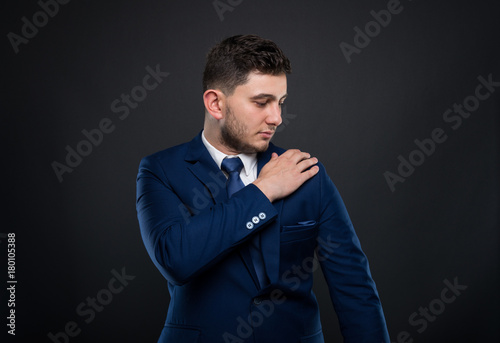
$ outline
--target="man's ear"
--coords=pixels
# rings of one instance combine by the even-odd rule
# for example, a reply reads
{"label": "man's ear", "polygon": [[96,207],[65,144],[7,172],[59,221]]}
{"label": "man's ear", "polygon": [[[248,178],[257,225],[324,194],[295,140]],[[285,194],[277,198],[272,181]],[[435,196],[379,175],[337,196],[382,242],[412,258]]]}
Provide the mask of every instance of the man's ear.
{"label": "man's ear", "polygon": [[226,98],[223,92],[219,90],[215,89],[209,89],[204,92],[203,97],[205,107],[208,113],[214,118],[218,120],[223,119],[224,115],[222,108],[224,107],[224,103]]}

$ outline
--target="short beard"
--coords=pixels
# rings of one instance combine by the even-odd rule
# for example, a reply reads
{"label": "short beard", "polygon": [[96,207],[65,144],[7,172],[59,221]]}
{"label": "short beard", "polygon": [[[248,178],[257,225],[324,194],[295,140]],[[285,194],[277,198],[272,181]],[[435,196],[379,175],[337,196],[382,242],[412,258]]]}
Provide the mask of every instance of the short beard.
{"label": "short beard", "polygon": [[253,146],[242,141],[240,137],[244,137],[248,131],[246,127],[234,117],[230,107],[228,106],[225,113],[225,123],[221,128],[220,143],[235,152],[240,153],[249,153],[247,154],[263,152],[267,150],[267,146],[262,148],[257,148]]}

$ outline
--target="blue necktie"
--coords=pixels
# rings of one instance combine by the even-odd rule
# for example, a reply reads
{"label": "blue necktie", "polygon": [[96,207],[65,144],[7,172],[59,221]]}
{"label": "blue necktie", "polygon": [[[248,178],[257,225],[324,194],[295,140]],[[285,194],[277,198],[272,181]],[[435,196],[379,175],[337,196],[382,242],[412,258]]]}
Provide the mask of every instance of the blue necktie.
{"label": "blue necktie", "polygon": [[227,186],[227,193],[229,198],[236,192],[245,187],[239,175],[243,167],[243,163],[239,157],[233,158],[226,158],[222,162],[221,169],[227,172],[228,176]]}
{"label": "blue necktie", "polygon": [[[236,192],[245,187],[239,175],[243,167],[243,163],[239,157],[231,158],[226,157],[222,162],[221,167],[228,175],[227,188],[227,193],[229,198]],[[262,288],[264,287],[267,279],[265,272],[264,264],[261,252],[260,251],[260,234],[251,239],[250,252],[256,273]]]}

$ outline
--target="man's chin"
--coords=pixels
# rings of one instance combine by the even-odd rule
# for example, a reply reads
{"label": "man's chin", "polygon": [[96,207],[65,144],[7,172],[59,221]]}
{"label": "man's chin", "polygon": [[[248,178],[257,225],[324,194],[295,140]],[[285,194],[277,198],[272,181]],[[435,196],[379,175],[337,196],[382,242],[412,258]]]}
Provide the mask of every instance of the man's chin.
{"label": "man's chin", "polygon": [[268,149],[270,141],[271,140],[268,140],[264,142],[259,143],[261,144],[256,145],[255,150],[256,153],[260,153],[264,152]]}
{"label": "man's chin", "polygon": [[265,142],[259,142],[259,144],[253,144],[242,147],[239,149],[240,153],[251,154],[256,153],[260,153],[264,152],[268,149],[269,145],[269,141]]}

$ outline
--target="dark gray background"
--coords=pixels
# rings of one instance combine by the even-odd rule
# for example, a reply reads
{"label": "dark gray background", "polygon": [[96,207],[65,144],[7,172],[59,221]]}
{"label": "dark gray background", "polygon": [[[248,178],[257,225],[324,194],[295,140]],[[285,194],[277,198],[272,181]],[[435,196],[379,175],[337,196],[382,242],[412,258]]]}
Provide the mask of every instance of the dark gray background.
{"label": "dark gray background", "polygon": [[[293,1],[233,0],[233,10],[225,12],[221,21],[211,1],[72,1],[59,7],[59,12],[15,53],[7,37],[8,32],[21,33],[23,15],[29,19],[41,9],[35,0],[3,3],[3,70],[2,113],[4,209],[1,233],[15,232],[17,248],[16,334],[17,342],[50,342],[47,334],[63,331],[67,322],[74,321],[82,331],[70,342],[155,342],[161,330],[169,301],[166,283],[149,259],[141,241],[135,210],[135,178],[141,157],[191,139],[203,126],[201,77],[206,50],[222,38],[239,33],[254,33],[276,41],[292,61],[284,123],[274,142],[280,146],[305,150],[320,158],[340,190],[370,263],[382,301],[393,343],[403,330],[416,342],[493,342],[499,340],[499,180],[499,88],[455,130],[442,117],[444,111],[474,93],[480,75],[500,82],[498,5],[496,1],[401,1],[402,11],[348,63],[339,48],[341,42],[353,44],[355,25],[362,28],[373,19],[369,11],[387,9],[387,1]],[[433,129],[442,127],[448,138],[392,193],[382,174],[387,171],[397,172],[399,154],[406,158],[416,147],[414,140],[429,138]],[[80,130],[95,129],[103,118],[110,118],[116,127],[88,156],[59,182],[50,164],[54,161],[64,163],[66,144],[74,148],[84,137]],[[110,103],[143,82],[147,66],[156,67],[171,74],[123,120],[110,110]],[[95,297],[122,268],[135,278],[88,324],[75,308],[88,297]],[[453,282],[468,286],[421,334],[409,321],[410,315],[440,297],[446,279]],[[341,342],[338,327],[322,275],[318,272],[314,288],[320,303],[326,342]],[[7,316],[6,273],[2,272],[0,313],[3,319]],[[6,237],[1,242],[2,266],[6,266]],[[1,335],[8,331],[2,318]]]}

